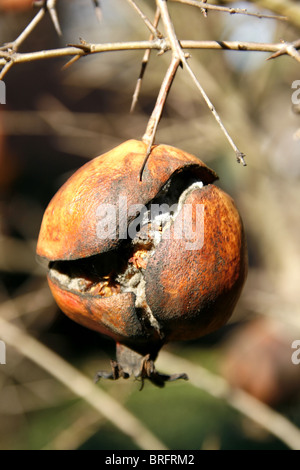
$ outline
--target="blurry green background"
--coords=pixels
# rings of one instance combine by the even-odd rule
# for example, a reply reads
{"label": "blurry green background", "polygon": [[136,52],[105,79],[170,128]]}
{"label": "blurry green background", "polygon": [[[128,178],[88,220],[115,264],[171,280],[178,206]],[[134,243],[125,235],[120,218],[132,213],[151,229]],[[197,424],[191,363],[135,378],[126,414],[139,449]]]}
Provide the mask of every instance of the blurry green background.
{"label": "blurry green background", "polygon": [[[239,166],[231,149],[195,87],[184,70],[179,70],[171,89],[155,141],[178,147],[197,156],[218,173],[220,186],[234,198],[244,221],[249,251],[249,274],[243,293],[230,323],[221,331],[197,341],[168,345],[166,350],[224,376],[232,385],[241,387],[265,402],[296,425],[300,427],[300,366],[291,364],[292,341],[300,338],[300,217],[300,116],[291,101],[293,80],[300,80],[300,65],[289,56],[266,62],[267,53],[206,51],[192,50],[190,64],[238,146],[246,155],[247,167]],[[88,160],[131,138],[141,139],[170,59],[170,53],[159,56],[152,52],[136,111],[129,115],[131,100],[143,56],[141,52],[112,52],[83,58],[62,72],[65,59],[16,64],[5,77],[7,103],[0,108],[0,316],[23,329],[77,368],[92,380],[97,369],[109,369],[109,359],[115,355],[113,342],[72,322],[58,310],[47,287],[45,270],[36,262],[35,248],[42,216],[48,202],[68,176]],[[0,449],[138,449],[137,444],[59,382],[48,371],[23,356],[16,345],[7,345],[7,365],[0,365]],[[149,383],[140,392],[140,382],[130,381],[102,382],[96,386],[102,388],[137,417],[170,449],[286,449],[286,445],[229,405],[227,399],[221,399],[186,382],[169,383],[162,391]],[[79,43],[79,37],[94,43],[149,39],[148,29],[125,0],[102,0],[103,18],[99,25],[91,2],[63,0],[58,2],[58,12],[63,32],[62,38],[57,37],[48,15],[22,45],[20,52],[64,47],[68,43]],[[179,39],[248,40],[262,42],[294,41],[300,31],[286,23],[212,12],[205,18],[198,9],[170,2],[169,6]],[[16,39],[34,15],[33,10],[22,12],[0,12],[0,44]],[[152,19],[155,1],[139,1],[140,6]],[[251,3],[245,2],[239,6],[251,8]]]}

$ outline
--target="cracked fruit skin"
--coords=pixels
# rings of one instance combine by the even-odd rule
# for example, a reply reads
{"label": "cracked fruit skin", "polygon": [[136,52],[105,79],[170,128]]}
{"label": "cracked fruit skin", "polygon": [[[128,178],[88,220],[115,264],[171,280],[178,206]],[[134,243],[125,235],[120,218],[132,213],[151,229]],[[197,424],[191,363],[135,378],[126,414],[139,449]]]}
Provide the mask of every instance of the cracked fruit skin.
{"label": "cracked fruit skin", "polygon": [[[110,337],[117,342],[144,356],[148,354],[154,359],[162,345],[169,341],[194,339],[214,331],[226,323],[232,313],[240,295],[246,277],[247,267],[247,257],[244,231],[240,216],[231,197],[212,183],[218,176],[197,158],[181,150],[165,145],[154,146],[140,182],[139,174],[146,152],[146,145],[140,141],[131,140],[86,163],[60,188],[45,211],[38,240],[37,254],[49,262],[48,282],[54,297],[61,310],[76,322]],[[121,226],[129,227],[138,215],[130,212],[131,205],[140,204],[149,207],[155,200],[162,204],[163,200],[180,202],[176,218],[169,218],[165,226],[158,228],[155,220],[147,221],[147,236],[142,236],[144,226],[134,241],[118,237],[109,236],[105,238],[97,237],[97,208],[105,203],[120,207],[119,200],[126,201],[117,215],[117,234]],[[187,250],[185,237],[177,239],[175,232],[175,221],[188,203],[192,209],[192,225],[196,222],[196,205],[204,206],[204,241],[197,249]],[[170,235],[154,243],[150,236],[164,232],[166,226]],[[201,234],[195,233],[193,241],[200,239]]]}

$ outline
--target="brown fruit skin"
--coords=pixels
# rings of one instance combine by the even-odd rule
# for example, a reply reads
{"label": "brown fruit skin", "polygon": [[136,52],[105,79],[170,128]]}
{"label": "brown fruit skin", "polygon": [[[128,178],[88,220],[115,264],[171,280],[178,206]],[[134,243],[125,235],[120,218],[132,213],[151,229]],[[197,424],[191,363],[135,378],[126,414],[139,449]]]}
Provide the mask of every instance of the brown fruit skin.
{"label": "brown fruit skin", "polygon": [[[130,205],[139,204],[145,205],[154,198],[162,187],[175,172],[190,168],[204,183],[212,183],[218,176],[197,158],[172,147],[161,145],[155,146],[144,172],[142,182],[139,181],[139,173],[146,154],[146,145],[141,141],[129,140],[110,151],[88,162],[77,171],[71,177],[59,190],[53,198],[45,211],[37,245],[37,254],[49,260],[74,260],[106,252],[118,247],[120,243],[118,236],[114,239],[98,239],[97,234],[97,219],[95,215],[100,204],[115,204],[119,197],[127,197],[127,210]],[[127,226],[134,217],[128,217],[122,224]]]}
{"label": "brown fruit skin", "polygon": [[146,298],[152,312],[167,334],[169,341],[194,339],[217,330],[227,322],[232,313],[241,291],[245,280],[247,269],[246,245],[244,233],[240,217],[232,199],[225,192],[213,185],[209,185],[194,191],[187,197],[185,204],[204,204],[204,244],[200,250],[186,250],[186,239],[174,239],[174,225],[171,229],[171,237],[160,242],[153,257],[149,260],[145,274],[146,284]]}
{"label": "brown fruit skin", "polygon": [[119,294],[105,298],[86,294],[80,294],[64,289],[48,275],[48,283],[54,298],[61,310],[70,318],[76,322],[88,328],[110,337],[118,343],[132,344],[138,351],[143,351],[144,347],[144,343],[162,343],[156,332],[145,328],[144,328],[137,316],[135,306],[135,298],[134,294],[130,292]]}
{"label": "brown fruit skin", "polygon": [[[153,148],[141,181],[139,181],[139,174],[146,152],[146,145],[142,142],[130,140],[107,153],[89,162],[77,171],[62,187],[53,198],[45,212],[37,245],[37,254],[49,261],[81,259],[119,248],[122,239],[98,239],[96,229],[97,221],[95,215],[99,204],[115,204],[120,196],[126,196],[129,204],[147,204],[156,196],[167,181],[176,173],[191,172],[206,184],[202,189],[194,189],[186,198],[185,204],[204,204],[204,245],[200,250],[185,250],[186,240],[178,240],[173,237],[174,226],[171,225],[171,237],[161,241],[148,261],[144,272],[146,301],[159,325],[159,332],[135,307],[135,294],[126,292],[104,297],[67,289],[49,274],[48,279],[53,296],[63,312],[78,323],[97,331],[144,354],[159,350],[163,342],[196,338],[220,328],[231,315],[239,296],[246,277],[247,267],[246,245],[242,223],[238,212],[231,198],[211,183],[217,178],[216,174],[197,158],[182,151],[166,145],[158,145]],[[125,222],[127,227],[132,218],[127,216]]]}

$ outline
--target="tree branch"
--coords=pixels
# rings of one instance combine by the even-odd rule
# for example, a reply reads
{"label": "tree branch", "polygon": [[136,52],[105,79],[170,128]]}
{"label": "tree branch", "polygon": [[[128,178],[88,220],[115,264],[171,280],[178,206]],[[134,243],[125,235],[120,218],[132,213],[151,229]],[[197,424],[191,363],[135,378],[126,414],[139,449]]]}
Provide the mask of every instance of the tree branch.
{"label": "tree branch", "polygon": [[170,0],[173,2],[180,3],[200,8],[202,12],[204,9],[207,10],[222,12],[231,14],[238,14],[250,16],[259,18],[270,19],[274,19],[283,21],[287,21],[289,17],[258,13],[250,12],[246,9],[239,8],[227,7],[216,5],[211,4],[197,0]]}
{"label": "tree branch", "polygon": [[173,57],[169,66],[166,74],[163,81],[159,92],[155,106],[148,122],[146,131],[142,139],[147,145],[146,155],[141,168],[140,173],[140,181],[142,180],[142,176],[145,166],[150,155],[153,143],[154,143],[156,131],[161,117],[166,100],[176,73],[178,68],[181,63],[181,58]]}
{"label": "tree branch", "polygon": [[[276,13],[287,17],[289,22],[299,28],[300,26],[300,6],[299,1],[295,2],[291,0],[247,0],[251,3],[253,3],[265,9],[267,9]],[[223,3],[232,3],[240,0],[222,0]]]}
{"label": "tree branch", "polygon": [[[137,103],[142,83],[143,78],[148,64],[151,52],[151,49],[146,49],[142,61],[140,73],[137,81],[133,95],[131,107],[130,112],[133,112]],[[160,18],[160,11],[157,7],[153,23],[153,27],[157,28]],[[150,41],[154,39],[154,35],[152,34],[151,34],[149,39]]]}
{"label": "tree branch", "polygon": [[6,44],[0,48],[0,50],[8,50],[17,51],[20,46],[24,41],[32,32],[41,21],[44,17],[48,10],[51,18],[58,35],[62,34],[57,15],[56,8],[56,4],[57,0],[43,0],[40,2],[35,2],[36,6],[40,6],[41,7],[39,11],[30,22],[20,35],[13,42]]}
{"label": "tree branch", "polygon": [[164,24],[166,30],[166,34],[172,50],[173,58],[181,59],[180,60],[182,64],[188,72],[193,81],[200,92],[209,109],[213,115],[216,120],[229,143],[233,149],[235,153],[238,162],[240,162],[245,166],[244,155],[238,148],[225,127],[219,115],[211,101],[197,78],[188,63],[185,55],[183,51],[180,43],[177,38],[175,30],[168,11],[167,4],[167,0],[156,0],[157,4],[160,9],[161,13],[161,17]]}
{"label": "tree branch", "polygon": [[134,0],[127,0],[128,2],[135,10],[144,22],[147,27],[150,31],[153,38],[157,37],[162,38],[162,34],[157,30],[157,28],[147,17],[141,10],[135,2]]}
{"label": "tree branch", "polygon": [[[83,49],[82,45],[79,45],[56,49],[25,53],[19,53],[3,51],[0,50],[0,66],[5,64],[12,58],[15,64],[49,59],[72,56],[84,56],[88,54],[94,54],[103,52],[124,51],[145,50],[149,49],[164,52],[168,52],[171,48],[170,44],[164,39],[156,39],[151,41],[136,41],[109,43],[93,44],[89,45],[89,51]],[[280,43],[263,43],[239,41],[205,41],[181,40],[180,42],[182,49],[217,50],[251,51],[275,53],[283,50],[286,44]],[[298,45],[295,49],[300,49]]]}

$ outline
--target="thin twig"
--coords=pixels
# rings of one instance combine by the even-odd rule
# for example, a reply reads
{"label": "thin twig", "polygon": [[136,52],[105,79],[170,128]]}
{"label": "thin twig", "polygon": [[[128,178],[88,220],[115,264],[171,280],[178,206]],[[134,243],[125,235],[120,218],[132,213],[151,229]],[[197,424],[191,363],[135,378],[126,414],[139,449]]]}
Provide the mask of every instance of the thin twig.
{"label": "thin twig", "polygon": [[285,417],[241,389],[233,389],[224,378],[213,373],[204,368],[178,356],[165,351],[161,351],[158,361],[160,367],[171,372],[179,369],[185,371],[189,377],[189,383],[198,388],[219,399],[223,399],[232,407],[255,422],[282,441],[290,448],[296,450],[300,450],[300,429],[297,427]]}
{"label": "thin twig", "polygon": [[147,145],[146,155],[141,168],[139,177],[141,182],[144,169],[151,152],[152,145],[153,145],[158,124],[159,123],[166,100],[177,70],[181,62],[180,58],[173,57],[166,74],[164,78],[159,92],[156,103],[150,118],[148,122],[146,131],[142,139]]}
{"label": "thin twig", "polygon": [[161,13],[161,17],[165,27],[166,31],[166,35],[168,40],[170,44],[171,49],[174,56],[181,59],[182,63],[186,62],[185,61],[185,57],[183,57],[183,53],[181,47],[177,38],[173,24],[170,17],[167,5],[167,0],[156,0],[157,5],[159,8]]}
{"label": "thin twig", "polygon": [[[299,28],[300,26],[300,5],[298,1],[292,0],[247,0],[252,3],[253,3],[266,10],[272,11],[280,15],[287,16],[289,23],[293,24]],[[232,3],[240,0],[223,0],[223,3]]]}
{"label": "thin twig", "polygon": [[166,450],[165,445],[148,430],[141,421],[124,408],[120,403],[112,398],[105,392],[84,375],[69,364],[55,353],[20,328],[0,317],[0,323],[1,339],[15,348],[23,355],[37,364],[58,380],[76,395],[84,400],[94,408],[98,412],[113,424],[122,432],[131,438],[138,447],[148,450],[153,449],[162,450]]}
{"label": "thin twig", "polygon": [[[140,92],[141,87],[143,78],[148,64],[151,52],[151,49],[147,49],[144,54],[142,61],[140,73],[136,84],[135,90],[134,90],[130,112],[133,112],[137,103]],[[153,27],[157,28],[160,18],[160,11],[157,7],[153,23]],[[149,40],[152,41],[154,38],[153,34],[151,33]]]}
{"label": "thin twig", "polygon": [[7,50],[17,51],[20,46],[24,41],[31,33],[43,18],[45,14],[45,10],[42,7],[39,11],[23,31],[13,42],[4,45],[0,49]]}
{"label": "thin twig", "polygon": [[13,59],[9,59],[11,60],[8,60],[2,69],[0,73],[0,80],[2,80],[6,74],[10,69],[13,65],[14,63]]}
{"label": "thin twig", "polygon": [[133,7],[140,17],[141,17],[145,24],[147,26],[151,33],[152,38],[157,38],[155,37],[161,38],[163,37],[161,33],[158,31],[156,27],[147,17],[141,10],[135,2],[134,0],[127,0],[129,4]]}
{"label": "thin twig", "polygon": [[188,63],[184,53],[180,44],[177,38],[175,30],[169,14],[166,0],[156,0],[161,12],[161,17],[165,27],[167,36],[171,46],[172,52],[174,57],[179,58],[187,70],[192,79],[196,85],[207,105],[234,151],[238,162],[243,164],[245,166],[246,164],[244,158],[245,155],[240,151],[234,142],[229,133],[222,122],[222,121],[214,106],[192,70]]}
{"label": "thin twig", "polygon": [[257,13],[251,12],[246,9],[238,8],[228,7],[217,5],[215,5],[200,1],[196,0],[171,0],[171,1],[179,3],[185,4],[196,7],[201,9],[201,11],[206,10],[216,11],[228,13],[232,15],[237,14],[245,15],[255,17],[262,19],[272,19],[284,21],[288,21],[288,17],[275,15]]}
{"label": "thin twig", "polygon": [[17,51],[20,46],[25,40],[33,31],[43,18],[47,10],[48,10],[52,20],[55,28],[58,34],[62,35],[56,11],[56,0],[50,0],[46,1],[44,0],[41,2],[36,2],[35,5],[41,7],[37,14],[34,17],[19,36],[13,41],[4,45],[0,49],[4,50]]}
{"label": "thin twig", "polygon": [[223,123],[213,104],[212,103],[192,70],[187,62],[186,62],[185,66],[187,69],[192,79],[202,95],[207,105],[220,127],[228,141],[235,153],[236,157],[238,163],[242,163],[243,166],[246,166],[246,163],[244,159],[245,154],[240,151],[233,140]]}

